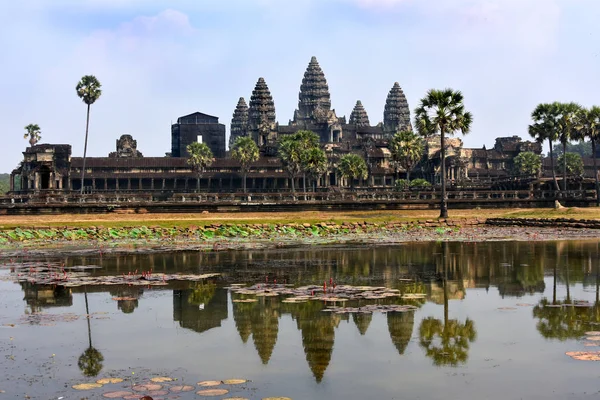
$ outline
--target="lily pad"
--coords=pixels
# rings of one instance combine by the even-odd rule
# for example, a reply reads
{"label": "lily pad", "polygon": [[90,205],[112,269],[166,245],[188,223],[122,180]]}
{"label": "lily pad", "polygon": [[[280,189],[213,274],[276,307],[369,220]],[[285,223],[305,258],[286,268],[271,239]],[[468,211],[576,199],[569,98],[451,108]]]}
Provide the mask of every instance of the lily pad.
{"label": "lily pad", "polygon": [[257,302],[257,299],[236,299],[231,301],[234,303],[252,303]]}
{"label": "lily pad", "polygon": [[156,384],[143,384],[139,385],[136,385],[131,388],[135,391],[141,392],[152,391],[156,391],[162,389],[162,385]]}
{"label": "lily pad", "polygon": [[104,385],[97,383],[85,383],[81,384],[73,385],[72,388],[78,390],[89,390],[99,388],[100,388]]}
{"label": "lily pad", "polygon": [[[108,398],[114,399],[115,398],[124,398],[125,396],[129,396],[134,395],[132,392],[122,391],[114,391],[112,392],[108,392],[103,394],[103,397]],[[139,396],[140,395],[135,395],[137,396]]]}
{"label": "lily pad", "polygon": [[574,352],[570,352],[564,353],[568,356],[576,360],[589,361],[600,361],[600,352],[590,352],[572,351]]}
{"label": "lily pad", "polygon": [[158,383],[169,382],[173,381],[173,379],[168,377],[155,377],[150,380],[153,382]]}
{"label": "lily pad", "polygon": [[224,380],[223,383],[227,385],[233,385],[242,384],[247,382],[247,380],[243,379],[227,379],[229,380]]}
{"label": "lily pad", "polygon": [[196,392],[197,395],[204,396],[219,396],[227,394],[229,391],[225,389],[207,389],[205,390],[201,390]]}
{"label": "lily pad", "polygon": [[586,337],[586,340],[593,341],[600,341],[600,336],[590,336]]}
{"label": "lily pad", "polygon": [[199,382],[196,384],[202,387],[208,387],[221,385],[222,383],[221,381],[209,380],[210,381],[205,381]]}
{"label": "lily pad", "polygon": [[266,398],[261,399],[263,400],[292,400],[291,398],[285,397],[270,397]]}
{"label": "lily pad", "polygon": [[123,379],[119,378],[103,378],[98,380],[97,379],[96,383],[104,385],[107,384],[115,384],[123,382]]}
{"label": "lily pad", "polygon": [[588,336],[600,336],[600,331],[588,331],[590,332],[585,332],[585,335]]}

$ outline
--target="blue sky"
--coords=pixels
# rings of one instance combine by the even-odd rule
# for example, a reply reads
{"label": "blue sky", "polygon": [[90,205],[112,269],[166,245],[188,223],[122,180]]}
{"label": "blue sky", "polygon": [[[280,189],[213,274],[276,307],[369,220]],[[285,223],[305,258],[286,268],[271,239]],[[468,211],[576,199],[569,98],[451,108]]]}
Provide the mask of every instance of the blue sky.
{"label": "blue sky", "polygon": [[450,87],[464,92],[466,108],[474,114],[473,132],[464,138],[467,147],[492,146],[495,137],[517,135],[526,138],[530,112],[541,101],[575,101],[587,106],[600,103],[600,0],[153,0],[25,0],[4,2],[0,16],[0,44],[3,55],[0,65],[0,131],[5,143],[0,150],[0,172],[8,172],[17,166],[27,143],[22,137],[25,124],[34,123],[41,125],[44,143],[72,143],[74,156],[82,156],[85,124],[85,106],[75,94],[75,85],[82,75],[93,74],[103,83],[103,95],[92,107],[88,155],[105,156],[114,149],[116,138],[128,132],[138,140],[138,148],[147,156],[161,156],[170,149],[170,124],[180,116],[196,111],[216,115],[228,127],[239,96],[248,99],[258,78],[264,77],[273,95],[279,123],[286,124],[293,116],[304,71],[312,55],[317,57],[329,83],[333,106],[339,116],[349,115],[357,99],[361,100],[374,124],[382,120],[385,97],[396,80],[402,86],[412,111],[428,89]]}

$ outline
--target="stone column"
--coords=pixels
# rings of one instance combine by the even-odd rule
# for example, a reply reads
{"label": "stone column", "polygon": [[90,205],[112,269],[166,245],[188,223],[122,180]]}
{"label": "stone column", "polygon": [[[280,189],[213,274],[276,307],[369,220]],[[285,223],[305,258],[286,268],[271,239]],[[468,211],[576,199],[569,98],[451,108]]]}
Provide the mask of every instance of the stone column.
{"label": "stone column", "polygon": [[212,180],[213,179],[209,178],[207,180],[207,191],[210,192],[211,190],[211,186]]}
{"label": "stone column", "polygon": [[14,174],[11,174],[10,177],[10,191],[13,192],[14,190],[14,178],[15,178]]}
{"label": "stone column", "polygon": [[265,177],[261,178],[263,179],[263,183],[262,188],[263,190],[267,188],[267,178]]}
{"label": "stone column", "polygon": [[35,172],[34,179],[33,187],[31,187],[35,190],[39,190],[40,188],[40,176],[38,172]]}
{"label": "stone column", "polygon": [[55,175],[54,172],[50,172],[49,175],[48,189],[53,189],[55,188],[55,184],[54,180]]}
{"label": "stone column", "polygon": [[119,178],[117,178],[119,177],[115,178],[115,187],[118,192],[119,188]]}
{"label": "stone column", "polygon": [[142,178],[139,178],[138,186],[138,190],[142,190],[143,189],[142,186]]}
{"label": "stone column", "polygon": [[127,178],[127,190],[131,190],[131,178]]}
{"label": "stone column", "polygon": [[188,188],[188,183],[189,179],[187,178],[185,178],[184,183],[184,190],[186,190],[187,192]]}
{"label": "stone column", "polygon": [[155,188],[155,179],[153,178],[151,178],[151,190],[154,190]]}
{"label": "stone column", "polygon": [[95,192],[96,188],[96,179],[94,178],[92,178],[92,188]]}
{"label": "stone column", "polygon": [[219,178],[219,188],[220,190],[224,187],[223,186],[222,178]]}
{"label": "stone column", "polygon": [[162,190],[166,189],[165,188],[165,182],[166,184],[164,177],[162,180]]}

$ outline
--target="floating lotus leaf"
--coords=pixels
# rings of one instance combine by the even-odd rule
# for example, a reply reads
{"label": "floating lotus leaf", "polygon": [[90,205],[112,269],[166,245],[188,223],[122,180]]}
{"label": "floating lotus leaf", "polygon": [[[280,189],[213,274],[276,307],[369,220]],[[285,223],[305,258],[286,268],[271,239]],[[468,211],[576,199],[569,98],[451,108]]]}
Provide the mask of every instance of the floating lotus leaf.
{"label": "floating lotus leaf", "polygon": [[261,399],[263,400],[292,400],[291,398],[285,397],[270,397],[266,398]]}
{"label": "floating lotus leaf", "polygon": [[502,311],[509,310],[515,310],[518,308],[512,307],[499,307],[498,310],[504,310]]}
{"label": "floating lotus leaf", "polygon": [[155,391],[150,391],[146,392],[147,395],[152,396],[162,396],[170,394],[168,390],[157,390]]}
{"label": "floating lotus leaf", "polygon": [[519,304],[515,304],[520,307],[525,307],[534,306],[534,304],[526,303],[517,303]]}
{"label": "floating lotus leaf", "polygon": [[169,389],[172,393],[177,393],[193,391],[195,388],[194,386],[184,385],[180,386],[174,386]]}
{"label": "floating lotus leaf", "polygon": [[104,385],[97,383],[85,383],[81,384],[73,385],[72,388],[78,390],[89,390],[99,388],[100,388]]}
{"label": "floating lotus leaf", "polygon": [[224,398],[221,400],[250,400],[247,398],[239,397],[236,397],[232,398]]}
{"label": "floating lotus leaf", "polygon": [[197,395],[204,396],[219,396],[227,394],[229,391],[225,389],[207,389],[205,390],[201,390],[196,392]]}
{"label": "floating lotus leaf", "polygon": [[[123,397],[123,399],[128,400],[140,400],[144,398],[139,396],[142,396],[139,394],[131,394],[133,395],[128,395]],[[147,396],[146,399],[144,400],[147,400]]]}
{"label": "floating lotus leaf", "polygon": [[600,331],[588,331],[590,332],[585,332],[585,335],[588,336],[600,336]]}
{"label": "floating lotus leaf", "polygon": [[133,301],[138,300],[138,298],[132,297],[113,297],[112,300],[117,301]]}
{"label": "floating lotus leaf", "polygon": [[217,386],[221,384],[222,382],[220,381],[211,380],[207,381],[201,381],[196,384],[202,387],[206,387]]}
{"label": "floating lotus leaf", "polygon": [[257,302],[257,299],[236,299],[231,301],[234,303],[252,303]]}
{"label": "floating lotus leaf", "polygon": [[600,341],[600,336],[590,336],[586,337],[586,340],[593,341]]}
{"label": "floating lotus leaf", "polygon": [[152,382],[159,383],[168,382],[173,381],[173,379],[168,377],[155,377],[151,379]]}
{"label": "floating lotus leaf", "polygon": [[142,384],[140,385],[134,385],[132,389],[139,392],[146,391],[156,391],[162,389],[162,385],[156,384]]}
{"label": "floating lotus leaf", "polygon": [[229,380],[224,380],[223,383],[229,385],[233,385],[242,384],[247,382],[247,380],[243,379],[227,379]]}
{"label": "floating lotus leaf", "polygon": [[600,361],[600,352],[590,352],[572,351],[574,352],[570,352],[564,353],[568,356],[576,360],[589,361]]}
{"label": "floating lotus leaf", "polygon": [[592,342],[587,342],[583,344],[585,345],[583,346],[588,347],[600,347],[600,344]]}
{"label": "floating lotus leaf", "polygon": [[96,381],[96,383],[104,385],[107,384],[114,384],[123,382],[123,379],[119,378],[104,378]]}
{"label": "floating lotus leaf", "polygon": [[[134,395],[132,392],[124,391],[115,391],[111,392],[108,392],[103,394],[103,397],[108,398],[114,399],[115,398],[125,398],[123,397]],[[135,395],[138,396],[139,398],[139,395]]]}

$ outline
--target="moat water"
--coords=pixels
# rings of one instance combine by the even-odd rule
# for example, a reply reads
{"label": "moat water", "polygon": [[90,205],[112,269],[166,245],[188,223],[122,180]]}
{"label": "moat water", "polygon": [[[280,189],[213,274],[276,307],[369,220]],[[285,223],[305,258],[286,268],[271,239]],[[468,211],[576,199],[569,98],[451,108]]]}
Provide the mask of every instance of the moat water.
{"label": "moat water", "polygon": [[[187,274],[221,273],[219,277],[200,282],[179,282],[157,287],[92,285],[66,288],[16,282],[9,267],[33,261],[23,258],[0,263],[0,311],[0,398],[101,399],[104,393],[120,390],[132,392],[132,387],[158,375],[175,379],[153,394],[154,399],[198,399],[199,381],[237,378],[250,380],[242,385],[217,385],[230,393],[209,398],[219,399],[234,397],[253,399],[283,396],[295,399],[596,399],[600,393],[600,362],[575,360],[564,354],[570,351],[599,351],[588,331],[600,331],[600,241],[553,242],[420,243],[375,247],[318,247],[256,251],[178,253],[77,258],[51,258],[42,262],[61,262],[67,266],[97,266],[93,269],[81,269],[93,276],[117,276],[152,269],[154,273]],[[349,306],[372,304],[410,304],[417,310],[406,312],[340,314],[321,311],[328,305],[316,300],[298,304],[282,303],[283,297],[261,297],[254,303],[234,302],[241,297],[227,288],[234,284],[256,284],[268,279],[296,286],[334,282],[339,285],[383,286],[418,296],[345,303]],[[86,391],[76,391],[70,386],[107,377],[125,378],[124,382]],[[176,394],[167,390],[174,385],[191,385],[195,390]]]}

